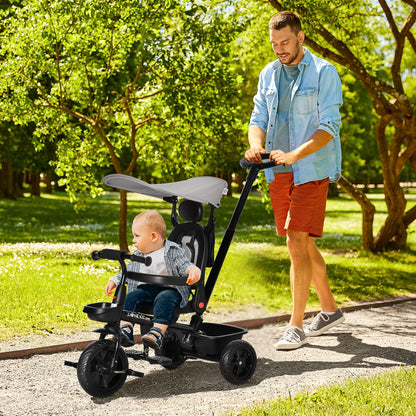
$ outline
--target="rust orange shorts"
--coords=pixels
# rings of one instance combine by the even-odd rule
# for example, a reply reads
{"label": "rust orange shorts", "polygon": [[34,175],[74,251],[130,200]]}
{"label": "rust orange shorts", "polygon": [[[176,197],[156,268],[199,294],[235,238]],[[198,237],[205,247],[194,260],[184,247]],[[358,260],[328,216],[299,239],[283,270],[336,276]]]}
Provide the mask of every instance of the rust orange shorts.
{"label": "rust orange shorts", "polygon": [[329,178],[321,180],[308,182],[297,186],[294,185],[293,172],[283,173],[275,174],[275,180],[269,184],[270,195],[275,219],[277,235],[282,236],[286,235],[286,230],[290,229],[296,231],[308,232],[311,237],[322,237],[325,215],[326,205],[329,183]]}

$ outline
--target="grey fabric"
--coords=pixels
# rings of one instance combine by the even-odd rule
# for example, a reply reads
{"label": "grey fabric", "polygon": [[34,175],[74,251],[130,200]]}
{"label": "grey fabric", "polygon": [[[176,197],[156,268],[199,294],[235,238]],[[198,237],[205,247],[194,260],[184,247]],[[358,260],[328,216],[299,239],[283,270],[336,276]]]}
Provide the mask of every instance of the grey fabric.
{"label": "grey fabric", "polygon": [[156,184],[149,184],[131,176],[120,174],[111,174],[103,177],[103,183],[108,186],[133,192],[161,199],[174,196],[181,197],[194,201],[212,205],[218,209],[222,196],[227,194],[227,182],[222,179],[214,177],[206,176],[195,177],[182,181],[170,183]]}

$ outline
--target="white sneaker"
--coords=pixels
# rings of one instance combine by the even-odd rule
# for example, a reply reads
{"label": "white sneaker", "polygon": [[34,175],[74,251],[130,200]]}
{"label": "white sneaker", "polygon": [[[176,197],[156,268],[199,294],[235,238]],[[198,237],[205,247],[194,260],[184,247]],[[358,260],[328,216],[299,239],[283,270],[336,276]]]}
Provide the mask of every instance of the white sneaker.
{"label": "white sneaker", "polygon": [[276,350],[289,350],[296,349],[300,347],[307,342],[306,336],[303,330],[293,326],[287,328],[284,334],[274,346]]}

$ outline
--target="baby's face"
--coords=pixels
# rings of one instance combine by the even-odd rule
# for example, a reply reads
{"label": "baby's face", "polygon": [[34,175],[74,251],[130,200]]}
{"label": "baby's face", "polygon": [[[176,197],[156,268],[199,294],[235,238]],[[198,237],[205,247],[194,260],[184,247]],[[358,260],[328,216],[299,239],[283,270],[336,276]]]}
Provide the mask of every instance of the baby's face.
{"label": "baby's face", "polygon": [[143,254],[147,254],[153,250],[152,244],[154,240],[154,234],[150,229],[150,228],[145,222],[145,221],[140,218],[134,222],[132,226],[133,242],[136,248]]}

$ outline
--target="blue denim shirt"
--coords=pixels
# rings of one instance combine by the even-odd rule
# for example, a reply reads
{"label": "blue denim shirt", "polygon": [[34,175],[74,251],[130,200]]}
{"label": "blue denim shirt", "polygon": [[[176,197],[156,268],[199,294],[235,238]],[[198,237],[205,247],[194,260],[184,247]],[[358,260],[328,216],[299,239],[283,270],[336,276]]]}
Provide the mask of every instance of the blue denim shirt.
{"label": "blue denim shirt", "polygon": [[[325,60],[311,54],[308,49],[304,47],[304,57],[298,65],[300,71],[293,87],[289,117],[289,138],[291,151],[308,141],[314,132],[319,129],[325,130],[333,136],[332,140],[323,148],[312,154],[299,160],[292,165],[294,174],[294,184],[298,185],[315,180],[320,180],[328,177],[331,182],[337,181],[341,174],[341,148],[339,132],[341,122],[341,118],[339,109],[342,104],[342,89],[340,79],[334,66]],[[259,127],[266,132],[266,151],[277,150],[272,148],[273,139],[275,134],[275,124],[278,105],[278,84],[282,67],[279,59],[268,64],[260,73],[257,93],[254,98],[254,106],[249,125]],[[275,179],[272,169],[266,169],[265,173],[268,183]]]}
{"label": "blue denim shirt", "polygon": [[[184,277],[186,276],[186,272],[191,263],[186,255],[186,252],[177,244],[169,240],[165,240],[165,248],[164,253],[165,261],[168,272],[170,276]],[[181,294],[181,300],[180,307],[184,307],[188,302],[191,291],[191,286],[175,286],[176,290]],[[127,270],[137,273],[140,273],[140,263],[132,261],[127,266]],[[141,283],[130,279],[127,279],[128,293],[136,289]],[[110,279],[118,286],[120,284],[122,272],[119,272]],[[136,249],[132,254],[139,256],[143,256],[143,253]]]}

